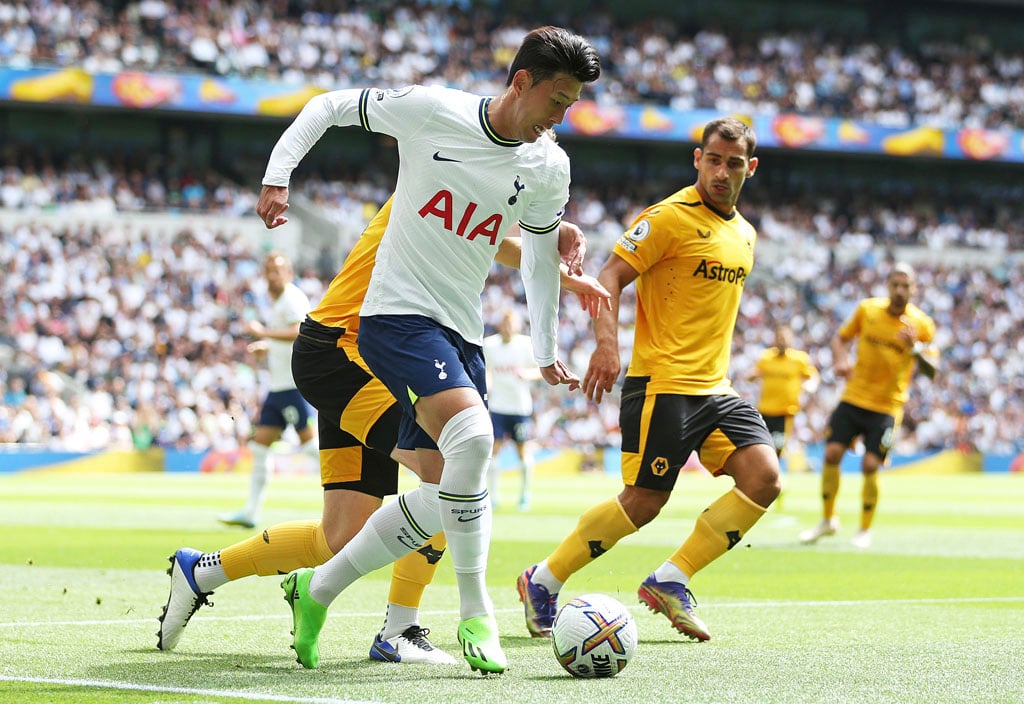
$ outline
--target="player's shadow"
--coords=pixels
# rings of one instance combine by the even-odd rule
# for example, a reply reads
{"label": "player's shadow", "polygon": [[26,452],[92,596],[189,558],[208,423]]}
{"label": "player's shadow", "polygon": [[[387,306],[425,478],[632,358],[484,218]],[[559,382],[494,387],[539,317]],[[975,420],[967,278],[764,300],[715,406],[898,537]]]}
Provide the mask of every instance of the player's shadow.
{"label": "player's shadow", "polygon": [[224,691],[271,691],[276,683],[293,681],[298,687],[311,682],[340,686],[347,681],[382,685],[466,676],[479,677],[461,659],[456,665],[414,666],[400,666],[370,660],[364,652],[357,656],[345,653],[331,654],[322,653],[319,667],[315,669],[302,668],[290,650],[283,652],[260,652],[244,651],[214,654],[189,651],[162,652],[155,649],[124,649],[125,660],[91,668],[90,673],[99,681],[121,681],[130,663],[139,663],[138,671],[145,674],[138,679],[149,686]]}

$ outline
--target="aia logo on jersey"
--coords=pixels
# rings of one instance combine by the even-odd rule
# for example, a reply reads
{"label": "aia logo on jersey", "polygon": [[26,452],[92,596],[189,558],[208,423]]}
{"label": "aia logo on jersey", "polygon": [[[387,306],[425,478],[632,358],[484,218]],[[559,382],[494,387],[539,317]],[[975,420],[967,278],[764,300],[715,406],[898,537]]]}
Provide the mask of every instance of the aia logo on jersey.
{"label": "aia logo on jersey", "polygon": [[718,261],[702,259],[693,273],[693,277],[701,277],[710,280],[733,284],[740,286],[744,285],[747,272],[743,267],[727,267]]}
{"label": "aia logo on jersey", "polygon": [[502,215],[497,213],[486,215],[477,212],[479,205],[471,201],[464,206],[455,207],[453,194],[447,190],[440,190],[433,196],[428,201],[418,212],[424,220],[437,218],[444,229],[470,241],[482,236],[493,246],[497,244],[503,221]]}

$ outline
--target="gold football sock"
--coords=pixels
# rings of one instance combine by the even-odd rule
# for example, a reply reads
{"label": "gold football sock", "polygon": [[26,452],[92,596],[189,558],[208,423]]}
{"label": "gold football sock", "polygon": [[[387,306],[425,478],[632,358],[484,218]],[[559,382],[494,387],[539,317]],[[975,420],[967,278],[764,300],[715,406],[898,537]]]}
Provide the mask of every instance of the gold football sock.
{"label": "gold football sock", "polygon": [[734,488],[711,504],[698,518],[693,531],[683,544],[668,560],[675,565],[685,574],[690,577],[738,543],[746,533],[767,510],[753,502],[739,490]]}
{"label": "gold football sock", "polygon": [[825,462],[823,465],[821,482],[822,488],[823,510],[823,515],[825,519],[831,519],[834,515],[835,505],[840,482],[840,467],[838,463],[833,463]]}
{"label": "gold football sock", "polygon": [[423,547],[407,554],[393,564],[391,584],[388,603],[411,608],[418,608],[425,588],[433,580],[439,561],[443,555],[446,547],[446,537],[442,531],[433,536]]}
{"label": "gold football sock", "polygon": [[877,504],[879,492],[878,483],[878,471],[869,473],[863,475],[862,502],[861,524],[860,525],[861,530],[867,530],[871,527]]}
{"label": "gold football sock", "polygon": [[575,529],[563,541],[547,559],[548,567],[555,578],[564,583],[574,573],[610,549],[622,538],[637,531],[636,527],[626,514],[616,497],[591,508],[581,516]]}
{"label": "gold football sock", "polygon": [[328,545],[321,523],[317,521],[293,521],[272,526],[257,535],[221,550],[221,559],[225,574],[232,580],[254,575],[262,576],[284,574],[301,567],[315,567],[330,559],[334,554]]}

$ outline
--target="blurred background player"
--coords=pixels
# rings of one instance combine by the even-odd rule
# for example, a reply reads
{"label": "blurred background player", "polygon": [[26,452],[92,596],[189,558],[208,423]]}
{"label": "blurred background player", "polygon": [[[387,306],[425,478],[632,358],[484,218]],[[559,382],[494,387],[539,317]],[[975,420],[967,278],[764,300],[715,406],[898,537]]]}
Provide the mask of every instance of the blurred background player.
{"label": "blurred background player", "polygon": [[818,387],[819,375],[807,352],[793,348],[793,331],[788,325],[779,324],[775,326],[775,345],[763,352],[749,376],[750,380],[761,380],[761,388],[757,409],[761,414],[771,434],[777,455],[781,458],[793,428],[793,420],[800,408],[801,392],[813,393]]}
{"label": "blurred background player", "polygon": [[[896,263],[887,277],[888,297],[873,297],[862,300],[831,341],[836,377],[848,379],[841,399],[831,416],[825,431],[826,443],[822,477],[823,519],[817,524],[799,534],[800,543],[812,544],[822,537],[835,534],[839,527],[835,506],[840,480],[840,464],[844,454],[858,436],[863,439],[864,452],[861,464],[863,480],[860,528],[850,541],[858,548],[868,548],[871,543],[871,528],[878,499],[878,473],[894,443],[900,424],[915,367],[929,378],[934,378],[938,362],[938,352],[930,347],[936,328],[934,321],[910,301],[916,291],[916,274],[908,264]],[[851,368],[848,349],[853,338],[857,338],[855,363]]]}
{"label": "blurred background player", "polygon": [[500,475],[499,456],[506,440],[511,440],[515,447],[521,470],[520,510],[528,510],[530,502],[530,488],[534,463],[528,437],[533,415],[533,382],[542,378],[534,358],[531,337],[521,333],[522,321],[517,311],[507,310],[501,319],[497,333],[486,337],[483,342],[483,351],[488,373],[488,407],[494,428],[494,447],[489,473],[489,492],[493,508],[498,506],[498,487]]}
{"label": "blurred background player", "polygon": [[733,117],[708,122],[692,162],[698,173],[696,182],[644,210],[617,242],[598,278],[612,296],[612,309],[599,315],[595,325],[596,345],[583,383],[584,393],[598,404],[620,376],[619,307],[623,289],[635,280],[637,307],[633,354],[621,391],[622,475],[622,493],[585,511],[575,528],[547,558],[523,571],[516,582],[529,632],[536,637],[550,636],[559,590],[572,575],[653,520],[667,503],[683,465],[694,451],[711,474],[731,476],[735,485],[700,514],[690,535],[670,557],[644,579],[637,592],[641,602],[668,618],[675,630],[693,639],[710,640],[710,631],[694,611],[696,602],[688,586],[692,576],[740,542],[780,493],[779,466],[767,428],[753,405],[738,396],[728,376],[731,346],[745,281],[754,264],[755,229],[734,207],[744,184],[757,171],[756,136],[749,126]]}
{"label": "blurred background player", "polygon": [[258,320],[246,321],[245,332],[258,339],[249,345],[248,350],[257,355],[266,354],[270,378],[269,390],[262,404],[255,433],[247,445],[253,458],[248,500],[244,508],[234,513],[218,515],[218,521],[228,525],[253,528],[259,520],[273,466],[271,447],[290,425],[295,429],[300,443],[299,450],[319,462],[319,453],[313,424],[313,409],[296,388],[291,369],[292,345],[299,331],[299,326],[312,306],[306,294],[293,283],[294,272],[290,260],[282,252],[270,252],[265,258],[264,273],[268,292],[272,301],[266,325]]}

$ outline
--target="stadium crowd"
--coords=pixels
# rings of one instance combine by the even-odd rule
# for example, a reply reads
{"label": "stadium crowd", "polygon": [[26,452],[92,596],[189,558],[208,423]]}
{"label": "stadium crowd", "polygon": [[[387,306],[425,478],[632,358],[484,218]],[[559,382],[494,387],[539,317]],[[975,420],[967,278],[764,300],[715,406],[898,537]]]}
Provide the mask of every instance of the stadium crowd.
{"label": "stadium crowd", "polygon": [[[109,233],[90,223],[90,216],[146,209],[251,215],[256,193],[213,172],[149,153],[48,149],[7,141],[0,152],[0,207],[38,211],[61,210],[81,216],[78,226],[0,223],[0,396],[0,443],[44,443],[64,449],[165,446],[189,450],[233,449],[249,436],[265,373],[246,353],[241,321],[267,303],[258,276],[261,253],[249,251],[227,232],[187,228],[167,242],[142,231]],[[149,0],[134,2],[0,0],[0,63],[10,66],[75,65],[94,71],[195,71],[334,87],[441,82],[488,94],[503,85],[507,63],[531,20],[496,4],[394,1],[375,11],[347,3],[232,0],[192,3]],[[622,23],[599,11],[578,17],[578,27],[608,59],[594,94],[599,101],[711,108],[724,113],[790,111],[849,117],[891,125],[1014,127],[1024,126],[1024,51],[998,51],[982,42],[896,46],[795,31],[760,34],[708,27],[696,30],[662,18]],[[917,193],[893,183],[863,184],[851,181],[776,190],[755,186],[745,191],[744,214],[758,226],[763,243],[783,245],[788,256],[760,263],[749,283],[734,345],[733,377],[740,392],[753,397],[756,389],[742,378],[771,339],[773,322],[787,319],[825,378],[796,421],[802,442],[817,442],[840,385],[830,375],[829,339],[851,306],[867,293],[881,292],[891,247],[911,244],[937,254],[953,246],[1006,253],[1024,249],[1024,208],[1020,196],[975,191]],[[1024,271],[1008,257],[1006,266],[987,268],[964,262],[918,265],[922,305],[937,321],[944,368],[934,382],[921,380],[908,405],[900,451],[972,446],[987,452],[1020,452],[1024,421]],[[679,186],[622,179],[606,184],[577,178],[567,217],[585,229],[592,243],[588,266],[595,274],[611,245],[642,205]],[[582,395],[538,387],[537,437],[551,447],[617,446],[617,405],[589,405]],[[364,172],[345,182],[308,174],[292,188],[323,209],[364,223],[389,192],[390,181]],[[592,339],[584,312],[566,300],[560,342],[578,373],[585,371]],[[492,330],[510,301],[525,305],[518,276],[497,266],[484,297],[485,321]],[[317,301],[338,262],[305,261],[299,284]],[[841,246],[862,252],[856,263],[841,263],[829,254]],[[633,336],[623,329],[624,356]]]}
{"label": "stadium crowd", "polygon": [[[18,225],[0,224],[0,305],[9,313],[0,319],[0,442],[37,443],[73,450],[157,445],[190,450],[233,449],[247,440],[264,381],[264,368],[247,355],[242,321],[259,314],[267,299],[258,275],[261,253],[249,251],[228,233],[186,228],[167,242],[143,231],[110,233],[89,225],[87,215],[78,226],[50,226],[42,220]],[[918,379],[908,407],[899,449],[908,452],[950,447],[975,447],[987,452],[1010,453],[1021,450],[1018,429],[1024,425],[1024,275],[1019,263],[993,269],[961,263],[919,266],[920,304],[936,319],[944,369],[934,382]],[[883,246],[866,247],[857,262],[841,264],[827,254],[848,230],[825,215],[789,207],[774,211],[755,206],[747,213],[761,227],[762,243],[786,243],[789,256],[761,262],[748,284],[733,350],[733,379],[740,392],[754,398],[755,388],[743,380],[770,338],[774,321],[787,320],[825,378],[797,420],[797,435],[805,443],[818,442],[839,385],[830,373],[829,339],[857,299],[873,293],[883,295],[888,253]],[[616,446],[617,407],[613,402],[595,407],[578,394],[538,387],[537,438],[548,447]],[[637,211],[640,202],[625,204],[621,211],[604,207],[594,193],[576,193],[570,215],[592,235],[588,266],[595,274],[614,239]],[[585,313],[573,300],[565,300],[559,342],[576,371],[585,371],[593,339]],[[492,331],[509,304],[526,306],[518,274],[496,266],[484,297],[485,322]],[[306,262],[298,282],[314,301],[320,297],[331,274]],[[623,355],[629,355],[631,313],[630,288],[623,312]]]}
{"label": "stadium crowd", "polygon": [[[313,0],[302,2],[145,0],[112,3],[93,0],[6,0],[0,3],[0,62],[17,67],[44,65],[77,66],[93,72],[146,71],[189,71],[318,85],[326,88],[440,82],[485,94],[498,93],[514,48],[537,19],[528,4],[409,1],[366,5]],[[667,17],[642,17],[624,23],[599,9],[561,21],[588,37],[606,60],[595,94],[603,103],[654,103],[682,108],[709,108],[726,113],[796,112],[846,117],[896,127],[925,124],[937,127],[1019,128],[1024,122],[1024,49],[995,47],[983,36],[970,36],[961,42],[882,43],[869,38],[849,38],[849,27],[833,36],[822,30],[758,31],[751,21],[729,27],[691,27]]]}

